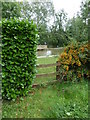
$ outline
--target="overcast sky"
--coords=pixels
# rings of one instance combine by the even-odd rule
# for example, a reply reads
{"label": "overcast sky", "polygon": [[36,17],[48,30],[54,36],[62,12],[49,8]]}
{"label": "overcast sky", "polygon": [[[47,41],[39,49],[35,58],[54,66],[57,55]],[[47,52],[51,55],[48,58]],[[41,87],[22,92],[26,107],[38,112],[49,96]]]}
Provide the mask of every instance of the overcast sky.
{"label": "overcast sky", "polygon": [[75,14],[79,11],[80,11],[80,7],[82,0],[52,0],[54,4],[55,10],[57,11],[61,9],[64,9],[67,14],[68,12],[68,17],[72,18],[74,15]]}

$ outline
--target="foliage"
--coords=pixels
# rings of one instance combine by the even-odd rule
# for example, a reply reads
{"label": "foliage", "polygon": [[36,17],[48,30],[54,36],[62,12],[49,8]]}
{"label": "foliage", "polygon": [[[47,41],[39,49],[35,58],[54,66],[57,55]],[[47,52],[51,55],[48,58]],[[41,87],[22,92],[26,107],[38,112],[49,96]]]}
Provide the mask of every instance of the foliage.
{"label": "foliage", "polygon": [[38,42],[38,44],[39,44],[43,45],[48,43],[47,39],[48,41],[48,34],[47,25],[46,24],[42,24],[40,25],[39,23],[38,30],[39,38],[40,38]]}
{"label": "foliage", "polygon": [[54,13],[54,8],[52,3],[50,2],[45,2],[43,5],[43,2],[38,2],[39,1],[35,2],[23,2],[22,6],[21,4],[22,12],[21,10],[22,16],[22,18],[26,18],[30,21],[32,18],[33,20],[37,25],[38,32],[39,36],[39,39],[38,44],[42,44],[42,45],[46,43],[48,43],[48,27],[51,17],[53,17]]}
{"label": "foliage", "polygon": [[67,33],[62,29],[63,30],[56,30],[54,27],[49,34],[48,41],[49,42],[47,42],[49,47],[55,47],[53,48],[58,47],[63,47],[67,45],[70,40],[68,36],[67,37]]}
{"label": "foliage", "polygon": [[88,44],[86,43],[81,44],[77,42],[73,42],[75,43],[71,43],[71,45],[69,45],[59,57],[58,61],[61,63],[60,69],[60,73],[61,79],[67,80],[70,81],[68,80],[73,81],[71,80],[75,81],[78,80],[78,81],[82,80],[82,78],[90,77],[89,76],[88,66],[87,68],[88,64],[89,66],[88,50]]}
{"label": "foliage", "polygon": [[67,15],[64,10],[60,10],[57,14],[56,12],[54,16],[54,21],[53,25],[52,25],[49,33],[48,42],[48,46],[51,45],[49,46],[55,47],[59,47],[66,46],[69,40],[69,39],[66,32],[65,33],[64,27],[65,29],[64,25],[67,19]]}
{"label": "foliage", "polygon": [[66,31],[68,35],[69,36],[75,39],[80,42],[85,41],[89,40],[88,39],[88,20],[89,14],[88,13],[89,7],[88,6],[89,4],[86,0],[82,2],[80,8],[80,12],[77,13],[77,16],[70,19],[68,21],[66,24]]}
{"label": "foliage", "polygon": [[75,39],[79,42],[86,41],[88,40],[88,25],[87,27],[86,23],[84,23],[82,18],[79,16],[75,18],[74,16],[72,19],[68,20],[66,27],[66,31],[68,35],[69,36]]}
{"label": "foliage", "polygon": [[54,10],[53,5],[51,2],[45,2],[43,5],[43,2],[37,2],[39,1],[35,2],[25,2],[27,1],[23,2],[23,4],[21,4],[22,12],[21,10],[22,16],[23,18],[27,18],[29,20],[33,19],[33,20],[37,25],[44,24],[45,24],[50,21],[50,17],[54,14]]}
{"label": "foliage", "polygon": [[[54,8],[53,3],[49,2],[47,2],[43,4],[43,2],[35,2],[27,3],[29,2],[25,2],[23,3],[25,4],[21,5],[22,11],[22,17],[27,18],[29,19],[27,20],[29,20],[33,19],[34,21],[37,25],[38,33],[40,37],[39,42],[38,40],[38,44],[47,44],[49,48],[50,47],[57,47],[67,45],[68,39],[68,37],[63,27],[66,21],[67,17],[66,15],[68,15],[63,11],[65,10],[62,10],[57,13],[56,14]],[[51,18],[54,25],[50,25],[51,23]]]}
{"label": "foliage", "polygon": [[87,19],[89,16],[88,17],[89,11],[89,7],[90,1],[86,0],[84,0],[81,2],[80,11],[81,9],[81,14],[82,18],[85,22],[86,24]]}
{"label": "foliage", "polygon": [[45,2],[43,5],[43,2],[40,2],[37,0],[37,2],[25,2],[27,1],[20,2],[16,2],[16,0],[11,0],[14,2],[3,2],[7,0],[2,0],[2,17],[5,18],[10,19],[15,17],[23,19],[28,19],[30,22],[32,18],[33,20],[37,25],[38,33],[40,37],[39,40],[38,44],[47,44],[49,48],[50,47],[59,47],[66,46],[70,40],[69,38],[71,37],[71,38],[75,39],[80,42],[89,40],[88,39],[88,16],[89,18],[88,9],[88,4],[87,0],[86,0],[81,3],[80,12],[77,13],[77,16],[72,18],[67,21],[67,13],[63,10],[58,11],[60,12],[55,12],[54,6],[52,2]]}
{"label": "foliage", "polygon": [[20,2],[16,2],[15,0],[12,2],[7,2],[3,0],[2,5],[2,18],[4,18],[8,19],[16,17],[19,18],[21,15],[21,9],[20,4],[23,4]]}
{"label": "foliage", "polygon": [[2,79],[2,95],[4,99],[15,99],[19,96],[21,96],[27,94],[32,83],[34,77],[35,71],[36,56],[37,38],[37,32],[36,25],[32,23],[34,22],[32,20],[31,23],[26,20],[21,20],[21,21],[17,19],[11,19],[9,20],[2,20],[2,72],[3,70]]}

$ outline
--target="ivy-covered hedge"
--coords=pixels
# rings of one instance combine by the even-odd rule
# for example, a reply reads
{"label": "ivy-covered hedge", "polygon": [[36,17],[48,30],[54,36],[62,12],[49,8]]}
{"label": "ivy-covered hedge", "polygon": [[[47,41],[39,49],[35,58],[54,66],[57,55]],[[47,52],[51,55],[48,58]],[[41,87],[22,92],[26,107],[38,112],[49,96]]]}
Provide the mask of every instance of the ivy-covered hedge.
{"label": "ivy-covered hedge", "polygon": [[9,19],[11,20],[2,20],[2,97],[5,99],[15,99],[19,96],[23,96],[27,94],[31,87],[33,79],[34,79],[35,75],[36,54],[37,42],[37,31],[36,26],[33,22],[33,21],[30,22],[27,20]]}
{"label": "ivy-covered hedge", "polygon": [[78,81],[82,80],[86,78],[89,78],[89,72],[88,67],[89,63],[88,52],[88,43],[84,43],[72,42],[71,44],[66,47],[64,51],[59,57],[58,62],[60,62],[61,63],[60,68],[60,72],[59,70],[60,76],[60,80],[74,81]]}

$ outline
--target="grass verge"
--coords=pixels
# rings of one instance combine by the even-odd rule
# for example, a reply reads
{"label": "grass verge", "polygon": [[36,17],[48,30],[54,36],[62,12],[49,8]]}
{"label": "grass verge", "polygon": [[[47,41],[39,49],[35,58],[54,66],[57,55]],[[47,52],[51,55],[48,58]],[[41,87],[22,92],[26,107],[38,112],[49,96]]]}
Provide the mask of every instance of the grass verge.
{"label": "grass verge", "polygon": [[59,83],[45,87],[41,87],[39,88],[33,89],[32,93],[27,96],[28,97],[23,97],[23,100],[18,99],[17,101],[13,102],[13,101],[11,102],[3,101],[2,112],[2,117],[5,118],[88,118],[88,82],[84,81],[77,83],[66,83],[68,84],[63,83],[61,84]]}

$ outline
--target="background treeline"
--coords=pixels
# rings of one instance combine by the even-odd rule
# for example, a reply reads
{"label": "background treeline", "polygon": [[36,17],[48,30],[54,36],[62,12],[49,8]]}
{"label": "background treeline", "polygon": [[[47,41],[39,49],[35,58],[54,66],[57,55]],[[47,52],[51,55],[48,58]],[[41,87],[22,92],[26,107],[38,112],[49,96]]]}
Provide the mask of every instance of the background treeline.
{"label": "background treeline", "polygon": [[49,48],[50,47],[61,47],[65,46],[70,42],[73,40],[76,40],[81,42],[89,40],[88,39],[88,20],[89,16],[88,12],[90,8],[89,7],[90,2],[89,4],[87,1],[88,0],[85,0],[81,2],[80,12],[78,12],[76,16],[73,16],[73,18],[69,19],[67,14],[63,9],[56,13],[54,7],[53,3],[49,2],[30,2],[32,3],[26,2],[2,2],[2,18],[10,19],[15,17],[21,19],[28,19],[30,22],[32,18],[33,20],[37,25],[37,27],[39,35],[39,39],[38,44],[47,44]]}

